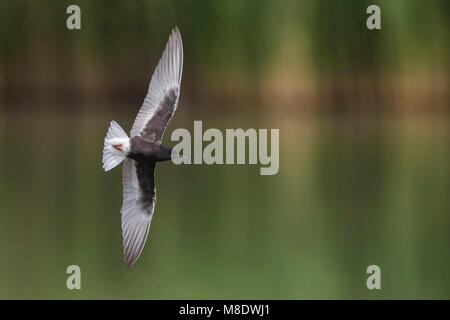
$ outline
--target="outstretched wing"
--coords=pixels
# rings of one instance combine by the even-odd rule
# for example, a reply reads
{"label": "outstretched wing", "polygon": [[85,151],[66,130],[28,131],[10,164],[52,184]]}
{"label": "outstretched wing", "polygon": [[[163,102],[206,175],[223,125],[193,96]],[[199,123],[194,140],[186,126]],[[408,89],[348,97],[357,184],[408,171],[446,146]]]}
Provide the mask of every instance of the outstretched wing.
{"label": "outstretched wing", "polygon": [[148,93],[137,116],[131,131],[131,137],[139,134],[148,140],[152,141],[161,142],[163,134],[177,107],[182,74],[183,60],[183,48],[181,36],[177,27],[174,28],[162,56],[157,66],[150,82]]}
{"label": "outstretched wing", "polygon": [[121,211],[122,215],[122,228],[124,252],[124,258],[126,267],[132,266],[136,261],[140,255],[147,239],[156,200],[156,193],[154,181],[154,177],[155,163],[141,163],[127,158],[124,163],[123,170],[123,203]]}

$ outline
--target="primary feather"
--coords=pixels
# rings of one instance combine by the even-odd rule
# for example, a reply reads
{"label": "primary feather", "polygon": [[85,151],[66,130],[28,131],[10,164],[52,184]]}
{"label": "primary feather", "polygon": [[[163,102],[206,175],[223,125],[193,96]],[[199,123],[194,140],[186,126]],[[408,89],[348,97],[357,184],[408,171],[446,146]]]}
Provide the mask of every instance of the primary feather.
{"label": "primary feather", "polygon": [[161,137],[167,125],[176,109],[179,95],[183,64],[183,48],[181,36],[177,27],[172,32],[162,56],[154,72],[150,82],[148,92],[131,130],[131,136],[139,134],[155,119],[159,119],[161,116],[158,112],[163,110],[162,104],[168,96],[175,98],[174,102],[168,110],[164,110],[166,117],[159,128],[159,133]]}

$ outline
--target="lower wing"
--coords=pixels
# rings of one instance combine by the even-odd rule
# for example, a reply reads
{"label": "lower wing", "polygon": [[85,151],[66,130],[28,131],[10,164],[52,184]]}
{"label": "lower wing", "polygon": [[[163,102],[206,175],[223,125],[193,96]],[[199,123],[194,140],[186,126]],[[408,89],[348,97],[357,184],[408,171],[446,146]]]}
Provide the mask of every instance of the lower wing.
{"label": "lower wing", "polygon": [[156,197],[154,178],[155,163],[146,163],[136,162],[130,159],[126,159],[123,168],[123,203],[121,211],[122,217],[122,228],[124,252],[124,258],[126,267],[130,267],[136,262],[140,255],[145,244],[148,234],[153,214]]}

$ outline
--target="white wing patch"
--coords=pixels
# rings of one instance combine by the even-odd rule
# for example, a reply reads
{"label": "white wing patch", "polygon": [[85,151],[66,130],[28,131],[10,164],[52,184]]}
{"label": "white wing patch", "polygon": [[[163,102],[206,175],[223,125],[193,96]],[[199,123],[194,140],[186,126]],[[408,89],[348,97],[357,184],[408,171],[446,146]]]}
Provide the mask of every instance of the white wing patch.
{"label": "white wing patch", "polygon": [[131,267],[139,257],[145,244],[148,234],[153,214],[154,202],[149,211],[151,212],[141,210],[138,205],[139,187],[134,160],[129,159],[127,158],[124,163],[123,170],[123,203],[121,211],[122,217],[122,228],[124,252],[124,258],[126,267]]}
{"label": "white wing patch", "polygon": [[147,122],[151,120],[158,107],[163,100],[167,91],[173,88],[177,88],[179,93],[182,74],[183,62],[183,48],[181,36],[177,27],[174,28],[160,60],[151,79],[147,95],[133,125],[131,132],[131,137],[132,137],[140,133],[147,123]]}

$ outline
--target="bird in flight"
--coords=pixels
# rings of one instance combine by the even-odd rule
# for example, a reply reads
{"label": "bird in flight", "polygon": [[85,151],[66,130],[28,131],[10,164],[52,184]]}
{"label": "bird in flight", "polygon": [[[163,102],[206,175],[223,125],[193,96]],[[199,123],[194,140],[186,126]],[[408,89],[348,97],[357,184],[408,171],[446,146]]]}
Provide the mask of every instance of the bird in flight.
{"label": "bird in flight", "polygon": [[177,154],[172,155],[172,148],[166,147],[161,144],[164,132],[177,107],[179,97],[183,63],[183,49],[181,36],[177,26],[172,31],[163,53],[150,81],[148,92],[135,120],[129,138],[121,127],[115,121],[111,122],[104,141],[103,158],[103,170],[109,171],[124,161],[122,177],[123,189],[123,202],[121,210],[122,220],[122,229],[124,252],[124,259],[126,267],[131,267],[139,257],[146,242],[153,214],[156,200],[156,193],[154,177],[156,163],[181,156]]}

